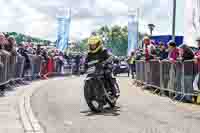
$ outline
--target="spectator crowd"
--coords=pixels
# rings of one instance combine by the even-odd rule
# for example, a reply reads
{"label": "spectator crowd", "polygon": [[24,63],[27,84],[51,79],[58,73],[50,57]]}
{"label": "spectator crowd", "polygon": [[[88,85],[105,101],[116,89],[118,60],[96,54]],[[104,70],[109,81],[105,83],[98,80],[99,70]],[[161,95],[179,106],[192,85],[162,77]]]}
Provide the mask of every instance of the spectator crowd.
{"label": "spectator crowd", "polygon": [[164,42],[159,42],[159,44],[156,44],[154,41],[147,37],[144,37],[143,44],[144,47],[141,49],[137,49],[136,51],[132,52],[130,57],[134,57],[135,60],[143,60],[147,61],[154,60],[168,60],[172,62],[173,63],[176,61],[193,60],[198,61],[200,58],[200,38],[197,38],[197,49],[194,49],[186,44],[183,44],[179,46],[177,46],[176,42],[172,41],[170,41],[166,44],[162,43]]}
{"label": "spectator crowd", "polygon": [[148,37],[144,37],[143,42],[143,48],[137,49],[135,51],[131,52],[131,54],[128,58],[128,62],[131,73],[133,77],[136,70],[135,61],[138,60],[144,60],[147,62],[154,60],[164,61],[164,60],[172,62],[170,63],[174,63],[177,61],[183,61],[181,62],[188,60],[194,60],[194,62],[200,64],[197,62],[200,62],[200,37],[196,39],[197,43],[197,48],[191,47],[186,44],[182,44],[178,46],[177,46],[176,42],[172,41],[172,40],[170,41],[166,44],[162,42],[157,43],[156,44],[154,40],[152,40]]}
{"label": "spectator crowd", "polygon": [[[22,78],[23,80],[30,79],[47,79],[50,75],[55,73],[58,74],[63,74],[64,72],[64,66],[67,65],[75,65],[70,69],[74,68],[73,71],[74,73],[78,74],[79,72],[80,65],[82,65],[84,60],[83,56],[79,54],[73,55],[68,55],[65,53],[60,51],[55,47],[50,47],[40,44],[35,44],[30,41],[32,40],[28,40],[26,43],[24,42],[17,44],[15,39],[13,36],[9,36],[3,33],[0,33],[0,74],[1,72],[0,81],[0,88],[5,82],[6,84],[8,79],[9,80],[15,75],[9,74],[12,73],[18,73],[15,71],[21,70],[21,68],[16,68],[19,67],[19,59],[23,59],[23,63],[22,70],[18,77]],[[35,76],[34,73],[38,73]],[[8,75],[12,75],[12,76],[8,77]],[[18,62],[18,64],[15,63]]]}
{"label": "spectator crowd", "polygon": [[[195,102],[200,103],[200,88],[199,90],[200,84],[200,45],[200,37],[196,39],[196,44],[197,48],[190,46],[186,44],[182,44],[178,46],[175,41],[170,41],[166,44],[161,42],[157,45],[154,41],[147,37],[145,37],[143,41],[143,48],[137,50],[132,52],[129,58],[129,64],[131,69],[133,73],[137,71],[137,75],[136,79],[146,83],[157,87],[162,90],[162,94],[174,97],[175,99],[180,100],[187,102]],[[165,93],[165,92],[166,88],[169,93]],[[138,60],[137,67],[136,69],[136,63]],[[142,66],[139,69],[138,66]]]}

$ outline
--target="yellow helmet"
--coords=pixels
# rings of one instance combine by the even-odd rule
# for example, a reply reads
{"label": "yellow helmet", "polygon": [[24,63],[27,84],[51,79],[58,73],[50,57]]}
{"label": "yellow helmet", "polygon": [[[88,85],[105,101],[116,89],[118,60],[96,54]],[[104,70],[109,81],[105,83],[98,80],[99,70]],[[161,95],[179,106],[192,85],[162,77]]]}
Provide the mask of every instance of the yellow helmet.
{"label": "yellow helmet", "polygon": [[[89,51],[91,53],[96,53],[102,49],[103,47],[102,41],[101,37],[97,36],[93,36],[88,39]],[[96,46],[97,47],[93,48],[94,44]]]}

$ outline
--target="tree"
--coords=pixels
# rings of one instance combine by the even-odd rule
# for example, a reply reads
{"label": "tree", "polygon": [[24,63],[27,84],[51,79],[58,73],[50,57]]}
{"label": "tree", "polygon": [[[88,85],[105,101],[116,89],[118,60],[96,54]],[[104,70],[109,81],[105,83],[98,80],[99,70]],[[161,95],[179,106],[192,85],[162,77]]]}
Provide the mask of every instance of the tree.
{"label": "tree", "polygon": [[[104,26],[103,26],[96,30],[95,32],[99,35],[104,39],[104,46],[107,48],[111,48],[113,52],[113,54],[120,56],[125,56],[127,51],[128,45],[128,30],[127,26],[123,27],[116,25],[112,27]],[[81,51],[83,51],[87,50],[87,39],[85,39],[81,41],[80,46]]]}
{"label": "tree", "polygon": [[15,32],[7,32],[6,34],[10,35],[8,36],[13,36],[16,40],[17,44],[20,44],[18,43],[29,41],[29,40],[34,43],[43,43],[48,45],[52,42],[51,41],[39,38],[33,37],[19,33]]}
{"label": "tree", "polygon": [[80,41],[79,45],[80,49],[80,52],[85,53],[83,52],[87,51],[88,47],[87,42],[88,39],[83,39],[85,40]]}
{"label": "tree", "polygon": [[[102,37],[107,39],[104,40],[104,46],[107,48],[111,48],[113,53],[114,54],[118,56],[125,56],[127,55],[128,43],[128,27],[126,26],[122,27],[117,25],[111,27],[105,26],[103,26],[96,30],[95,33],[96,33]],[[87,45],[87,39],[88,38],[84,39],[80,42],[80,47],[81,51],[86,51],[88,46]],[[149,35],[146,33],[140,33],[139,31],[139,40],[138,44],[141,49],[142,47],[142,41],[144,37]]]}

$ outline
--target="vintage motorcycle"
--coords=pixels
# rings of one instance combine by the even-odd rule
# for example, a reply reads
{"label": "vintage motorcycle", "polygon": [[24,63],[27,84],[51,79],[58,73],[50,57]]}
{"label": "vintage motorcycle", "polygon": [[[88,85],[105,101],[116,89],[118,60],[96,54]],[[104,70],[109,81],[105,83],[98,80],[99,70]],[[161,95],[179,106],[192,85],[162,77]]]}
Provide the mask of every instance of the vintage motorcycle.
{"label": "vintage motorcycle", "polygon": [[84,94],[86,101],[86,102],[91,110],[95,112],[101,112],[105,109],[105,105],[110,105],[111,108],[114,108],[116,104],[117,100],[119,96],[116,96],[113,91],[113,88],[111,87],[114,87],[118,94],[120,93],[118,84],[115,78],[113,78],[112,73],[112,63],[104,62],[106,63],[99,63],[98,59],[94,61],[88,63],[87,75],[85,80],[84,89]]}

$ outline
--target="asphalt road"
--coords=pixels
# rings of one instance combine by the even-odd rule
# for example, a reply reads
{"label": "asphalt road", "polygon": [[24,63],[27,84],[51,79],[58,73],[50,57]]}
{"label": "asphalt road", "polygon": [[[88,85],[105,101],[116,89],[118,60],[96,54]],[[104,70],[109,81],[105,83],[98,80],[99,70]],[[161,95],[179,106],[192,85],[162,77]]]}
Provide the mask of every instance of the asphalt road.
{"label": "asphalt road", "polygon": [[31,101],[32,107],[37,117],[41,123],[43,127],[45,127],[47,133],[200,133],[200,111],[200,107],[192,105],[186,104],[176,104],[169,99],[153,95],[143,91],[139,88],[133,87],[130,79],[123,77],[118,78],[121,90],[122,93],[117,106],[115,110],[100,114],[96,114],[88,112],[88,108],[84,101],[82,97],[82,89],[83,77],[69,77],[63,78],[52,79],[46,84],[39,89],[32,98]]}

